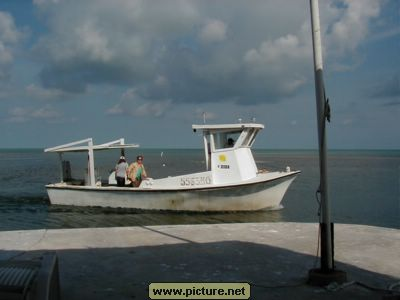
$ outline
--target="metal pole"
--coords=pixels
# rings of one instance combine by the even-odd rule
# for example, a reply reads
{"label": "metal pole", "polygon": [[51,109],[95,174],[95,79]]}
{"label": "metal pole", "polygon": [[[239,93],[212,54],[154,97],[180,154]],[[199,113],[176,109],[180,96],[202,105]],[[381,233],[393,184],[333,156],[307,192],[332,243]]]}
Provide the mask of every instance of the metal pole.
{"label": "metal pole", "polygon": [[88,143],[88,159],[89,167],[88,165],[89,178],[90,186],[92,186],[92,187],[96,185],[95,182],[95,176],[94,159],[93,142],[91,138]]}
{"label": "metal pole", "polygon": [[321,229],[321,269],[324,273],[333,270],[332,241],[332,235],[330,223],[330,206],[328,193],[327,165],[326,160],[327,156],[325,127],[328,109],[325,97],[325,91],[323,79],[323,75],[322,52],[318,0],[310,0],[312,23],[312,33],[314,60],[315,86],[317,113],[319,149],[320,181],[319,191],[321,196],[321,219],[320,223]]}
{"label": "metal pole", "polygon": [[[124,156],[125,158],[125,149],[123,148],[121,148],[120,151],[121,156]],[[122,138],[120,140],[120,145],[124,145],[125,144],[125,140],[126,139]]]}
{"label": "metal pole", "polygon": [[61,168],[60,169],[60,182],[63,183],[64,181],[64,174],[63,163],[62,152],[60,152],[59,155],[59,160]]}

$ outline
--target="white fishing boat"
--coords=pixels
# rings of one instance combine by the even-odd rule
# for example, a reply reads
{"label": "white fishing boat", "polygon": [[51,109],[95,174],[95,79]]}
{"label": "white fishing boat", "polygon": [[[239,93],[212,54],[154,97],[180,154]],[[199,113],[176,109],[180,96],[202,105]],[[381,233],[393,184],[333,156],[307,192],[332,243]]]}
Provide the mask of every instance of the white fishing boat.
{"label": "white fishing boat", "polygon": [[[258,170],[251,149],[257,135],[264,125],[253,123],[240,123],[235,124],[209,125],[192,125],[193,131],[202,131],[205,159],[205,170],[201,172],[155,179],[147,178],[141,182],[140,187],[117,187],[115,180],[115,173],[110,173],[108,183],[96,182],[94,158],[94,152],[102,150],[134,148],[139,146],[134,144],[125,144],[123,139],[99,145],[94,145],[92,139],[88,139],[46,149],[45,152],[54,152],[59,154],[61,165],[61,180],[57,183],[46,185],[47,190],[51,204],[64,205],[132,208],[147,210],[196,211],[251,211],[265,209],[279,209],[283,197],[288,188],[300,171],[291,171],[289,167],[282,171],[274,171]],[[63,159],[63,153],[87,151],[88,157],[88,166],[85,181],[80,183],[69,181],[66,163]]]}

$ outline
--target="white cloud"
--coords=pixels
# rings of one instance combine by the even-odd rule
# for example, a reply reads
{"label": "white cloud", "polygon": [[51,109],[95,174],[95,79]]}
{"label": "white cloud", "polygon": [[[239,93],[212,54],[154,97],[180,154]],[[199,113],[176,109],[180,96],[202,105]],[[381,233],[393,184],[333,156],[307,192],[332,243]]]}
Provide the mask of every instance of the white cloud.
{"label": "white cloud", "polygon": [[17,43],[21,36],[21,34],[17,29],[14,22],[13,18],[10,14],[6,12],[0,11],[0,40],[4,43],[8,43],[13,44]]}
{"label": "white cloud", "polygon": [[150,102],[146,101],[139,96],[134,88],[130,88],[123,93],[119,102],[112,107],[107,110],[105,114],[112,115],[125,115],[139,117],[159,117],[163,116],[171,105],[171,101],[169,100],[152,101]]}
{"label": "white cloud", "polygon": [[12,63],[13,59],[12,51],[2,43],[0,41],[0,65],[7,65],[11,63]]}
{"label": "white cloud", "polygon": [[393,76],[385,77],[381,78],[381,81],[371,84],[366,88],[368,96],[373,98],[382,99],[386,99],[391,98],[398,101],[392,102],[390,103],[400,103],[400,75],[398,71],[397,73],[392,75]]}
{"label": "white cloud", "polygon": [[272,39],[263,41],[258,48],[254,48],[247,50],[243,57],[243,61],[245,65],[248,76],[254,80],[258,78],[262,80],[265,79],[264,83],[275,97],[286,96],[293,94],[296,90],[307,82],[307,72],[312,61],[312,50],[310,46],[310,36],[306,34],[309,30],[309,23],[303,23],[299,31]]}
{"label": "white cloud", "polygon": [[96,61],[102,61],[106,62],[111,60],[113,58],[113,54],[109,46],[109,41],[106,35],[96,28],[96,25],[91,22],[87,22],[80,27],[76,29],[76,35],[80,42],[79,45],[82,49],[81,52],[87,52],[89,57]]}
{"label": "white cloud", "polygon": [[[253,3],[224,1],[160,1],[155,5],[149,1],[131,0],[81,0],[78,7],[72,1],[36,0],[35,3],[49,26],[49,33],[40,38],[34,48],[35,54],[43,66],[40,75],[44,88],[67,91],[73,93],[84,93],[89,85],[108,84],[134,88],[138,105],[134,110],[136,114],[162,115],[169,102],[201,102],[232,101],[243,104],[275,101],[292,96],[306,83],[312,80],[312,53],[309,8],[305,3],[296,0],[280,1],[258,1]],[[335,54],[339,57],[349,51],[354,52],[367,37],[370,22],[379,15],[381,2],[372,0],[321,1],[321,12],[327,55]],[[121,109],[128,109],[132,113],[132,108],[122,100],[119,105],[109,109],[110,114],[122,113]],[[341,69],[349,68],[347,62],[340,64]]]}
{"label": "white cloud", "polygon": [[289,59],[295,59],[304,58],[308,56],[311,52],[302,40],[302,43],[297,36],[292,34],[287,35],[273,40],[268,40],[262,43],[258,50],[254,49],[249,50],[244,57],[245,61],[254,64],[282,64],[284,60]]}
{"label": "white cloud", "polygon": [[200,40],[205,43],[220,42],[226,39],[226,35],[227,27],[225,23],[219,20],[209,20],[204,26],[201,30],[199,36]]}
{"label": "white cloud", "polygon": [[34,120],[35,119],[40,119],[45,120],[49,122],[53,122],[59,119],[62,115],[61,113],[55,110],[51,106],[47,105],[41,108],[21,107],[15,107],[9,110],[8,113],[9,117],[5,120],[8,122],[15,123],[22,123]]}
{"label": "white cloud", "polygon": [[60,117],[61,115],[60,113],[49,106],[44,106],[44,107],[37,109],[36,109],[31,112],[31,116],[32,118],[43,119],[54,119]]}
{"label": "white cloud", "polygon": [[14,60],[14,55],[13,53],[15,45],[17,44],[23,35],[17,28],[14,22],[13,18],[10,14],[6,12],[0,11],[0,80],[9,77],[9,69]]}
{"label": "white cloud", "polygon": [[138,106],[134,111],[133,115],[135,116],[144,117],[148,116],[155,117],[160,117],[164,115],[168,107],[169,109],[171,102],[172,101],[166,100],[168,101],[156,101],[143,103],[138,105]]}
{"label": "white cloud", "polygon": [[30,98],[35,98],[41,100],[51,100],[63,98],[67,96],[67,93],[59,89],[46,89],[41,87],[34,84],[29,84],[25,89],[25,90],[27,94]]}
{"label": "white cloud", "polygon": [[[394,37],[400,35],[400,27],[396,28],[389,28],[389,29],[378,33],[372,36],[370,40],[377,41],[383,40],[385,39]],[[400,12],[399,13],[400,15]]]}
{"label": "white cloud", "polygon": [[43,5],[51,3],[58,3],[61,1],[59,0],[33,0],[33,3],[37,5]]}
{"label": "white cloud", "polygon": [[26,121],[29,119],[27,116],[29,114],[29,110],[25,108],[20,107],[16,107],[11,109],[10,109],[8,113],[9,117],[7,120],[7,121],[15,123],[25,122]]}
{"label": "white cloud", "polygon": [[343,8],[335,10],[338,14],[337,19],[332,25],[332,29],[327,36],[329,43],[329,49],[333,49],[343,54],[348,51],[354,51],[367,36],[369,29],[369,23],[375,18],[379,16],[381,4],[384,2],[376,0],[343,0]]}
{"label": "white cloud", "polygon": [[47,18],[49,26],[49,34],[40,38],[34,49],[34,54],[44,65],[40,75],[44,87],[58,88],[72,92],[84,92],[89,84],[108,83],[124,84],[129,85],[133,82],[139,82],[153,77],[158,68],[157,64],[157,57],[163,54],[160,50],[171,40],[177,39],[191,30],[196,14],[192,7],[191,2],[183,1],[174,2],[175,6],[165,2],[158,2],[156,6],[147,1],[119,0],[115,1],[101,0],[96,1],[82,0],[77,7],[75,3],[67,1],[63,2],[41,1],[37,3],[43,18]]}

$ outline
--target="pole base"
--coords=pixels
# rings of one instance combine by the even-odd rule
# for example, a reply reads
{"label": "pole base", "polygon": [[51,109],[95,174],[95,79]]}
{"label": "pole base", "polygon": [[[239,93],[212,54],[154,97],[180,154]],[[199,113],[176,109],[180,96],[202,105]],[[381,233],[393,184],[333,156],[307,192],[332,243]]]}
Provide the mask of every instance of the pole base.
{"label": "pole base", "polygon": [[333,282],[340,283],[338,284],[343,283],[347,281],[347,276],[345,272],[344,271],[336,270],[332,270],[324,271],[320,269],[311,269],[310,271],[309,269],[308,283],[309,285],[318,286],[324,286],[328,285]]}

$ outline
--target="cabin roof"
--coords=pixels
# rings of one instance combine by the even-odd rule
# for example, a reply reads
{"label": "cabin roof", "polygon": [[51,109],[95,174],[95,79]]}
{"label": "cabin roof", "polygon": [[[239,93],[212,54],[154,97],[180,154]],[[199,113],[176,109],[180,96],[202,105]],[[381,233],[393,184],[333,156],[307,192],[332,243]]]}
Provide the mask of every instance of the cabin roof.
{"label": "cabin roof", "polygon": [[202,130],[219,131],[219,130],[223,131],[236,130],[240,129],[249,128],[263,129],[264,125],[263,124],[253,123],[237,123],[235,124],[205,124],[199,125],[193,124],[192,127],[193,130]]}

